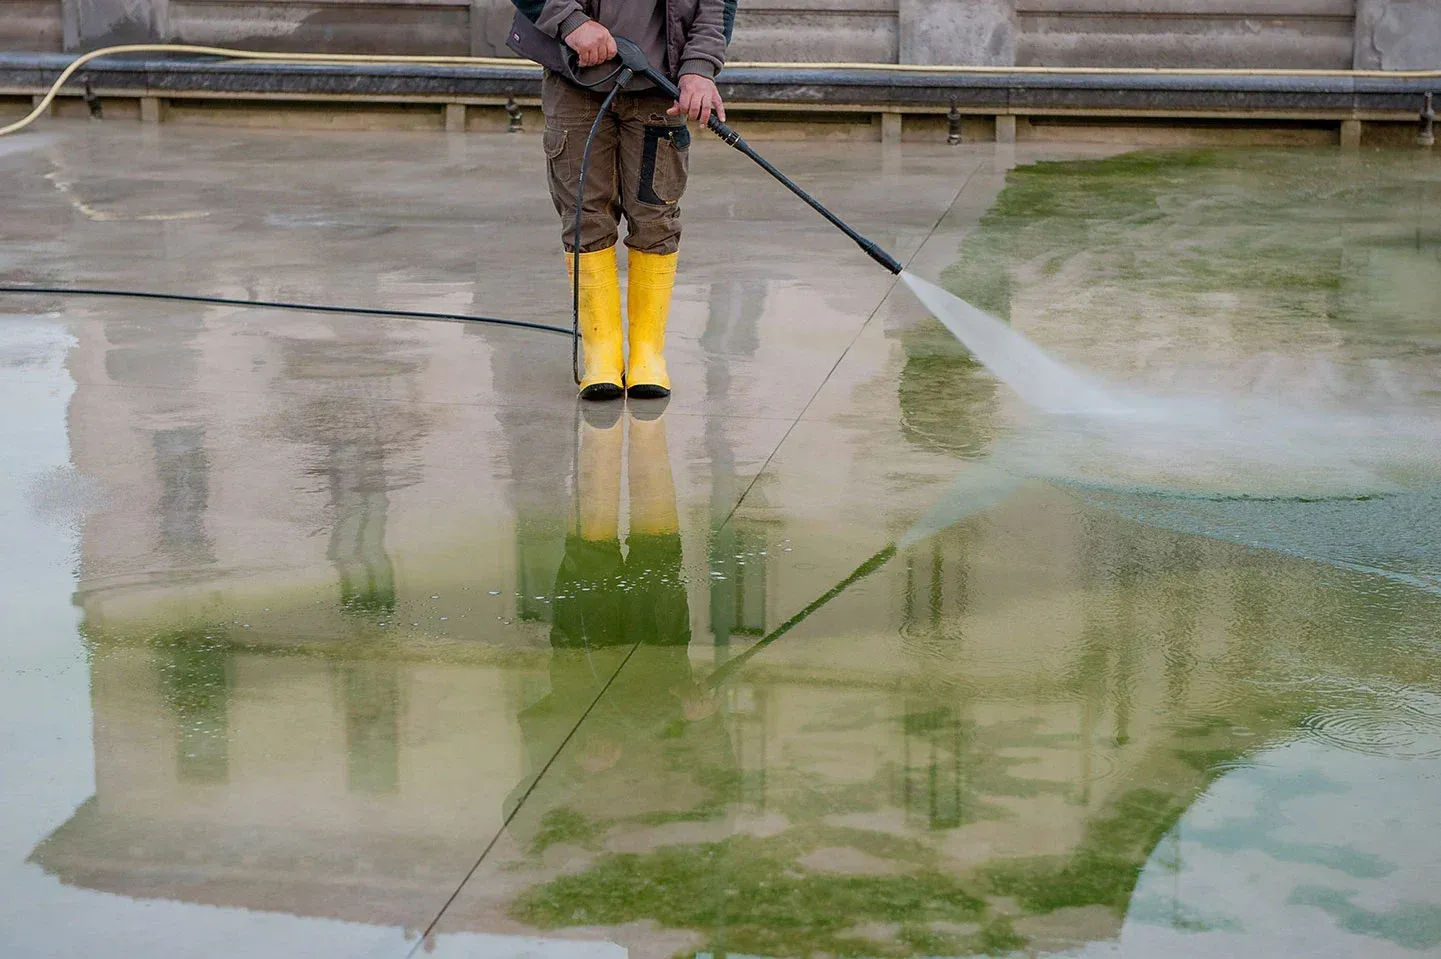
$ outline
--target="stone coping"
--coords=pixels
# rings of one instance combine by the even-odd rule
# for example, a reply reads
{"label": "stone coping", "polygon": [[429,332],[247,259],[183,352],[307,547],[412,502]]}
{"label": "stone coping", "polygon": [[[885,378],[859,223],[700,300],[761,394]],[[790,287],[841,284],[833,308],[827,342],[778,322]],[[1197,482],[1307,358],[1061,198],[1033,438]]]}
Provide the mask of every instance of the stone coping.
{"label": "stone coping", "polygon": [[[1005,113],[1124,109],[1175,113],[1252,112],[1261,117],[1311,111],[1328,115],[1387,113],[1417,115],[1425,91],[1441,92],[1441,78],[1360,74],[1113,73],[1008,71],[962,72],[877,65],[732,65],[721,77],[722,91],[732,103],[805,110],[857,108],[944,113],[953,103],[960,112]],[[539,71],[532,65],[323,64],[155,56],[117,57],[87,65],[65,89],[77,94],[88,80],[97,96],[223,97],[465,101],[492,101],[511,97],[531,101],[539,94]],[[21,95],[43,93],[73,57],[63,54],[0,52],[0,92]]]}

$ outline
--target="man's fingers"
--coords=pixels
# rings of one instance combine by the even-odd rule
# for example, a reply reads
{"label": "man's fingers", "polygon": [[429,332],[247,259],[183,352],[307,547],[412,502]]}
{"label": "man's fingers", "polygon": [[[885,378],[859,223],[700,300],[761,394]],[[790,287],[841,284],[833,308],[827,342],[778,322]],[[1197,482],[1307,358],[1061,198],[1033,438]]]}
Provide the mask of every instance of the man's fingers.
{"label": "man's fingers", "polygon": [[723,101],[718,95],[715,99],[715,107],[716,113],[721,122],[724,123],[726,119],[725,109]]}
{"label": "man's fingers", "polygon": [[708,124],[712,110],[711,97],[702,97],[700,104],[700,112],[697,119],[703,126]]}
{"label": "man's fingers", "polygon": [[607,32],[603,46],[603,55],[600,59],[600,62],[615,58],[619,52],[615,41],[613,35]]}

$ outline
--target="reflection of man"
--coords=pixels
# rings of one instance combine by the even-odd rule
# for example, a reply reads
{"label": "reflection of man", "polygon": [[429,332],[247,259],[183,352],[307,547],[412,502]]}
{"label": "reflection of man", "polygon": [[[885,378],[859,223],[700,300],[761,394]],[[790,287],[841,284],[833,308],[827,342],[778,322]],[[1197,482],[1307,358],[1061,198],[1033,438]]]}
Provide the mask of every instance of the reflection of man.
{"label": "reflection of man", "polygon": [[[582,717],[586,718],[551,767],[512,829],[529,843],[534,835],[519,818],[532,823],[561,806],[592,820],[614,820],[669,813],[690,813],[719,804],[731,762],[728,740],[711,691],[695,679],[689,659],[689,608],[682,577],[682,555],[674,488],[661,417],[629,415],[630,528],[623,553],[619,529],[623,428],[616,412],[593,410],[582,431],[577,460],[573,526],[555,583],[550,695],[520,713],[532,775],[539,773]],[[520,801],[523,786],[507,802]]]}

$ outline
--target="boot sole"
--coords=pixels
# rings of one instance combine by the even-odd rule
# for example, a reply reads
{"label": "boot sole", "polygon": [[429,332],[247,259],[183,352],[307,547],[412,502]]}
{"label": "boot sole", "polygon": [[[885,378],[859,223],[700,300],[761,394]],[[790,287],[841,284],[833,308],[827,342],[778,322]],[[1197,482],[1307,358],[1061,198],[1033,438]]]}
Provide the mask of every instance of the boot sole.
{"label": "boot sole", "polygon": [[627,395],[634,399],[662,399],[671,396],[671,390],[662,386],[650,384],[638,384],[628,388]]}
{"label": "boot sole", "polygon": [[597,383],[584,388],[579,395],[582,400],[595,402],[617,400],[626,394],[621,386],[611,383]]}

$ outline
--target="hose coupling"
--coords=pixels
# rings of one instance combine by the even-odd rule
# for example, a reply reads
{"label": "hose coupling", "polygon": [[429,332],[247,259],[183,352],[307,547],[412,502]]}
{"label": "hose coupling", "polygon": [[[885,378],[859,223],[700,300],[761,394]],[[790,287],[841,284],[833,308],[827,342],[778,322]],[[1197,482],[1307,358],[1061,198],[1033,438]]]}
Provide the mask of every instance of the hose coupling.
{"label": "hose coupling", "polygon": [[712,116],[708,124],[710,130],[729,146],[733,147],[742,141],[740,134],[717,117]]}

